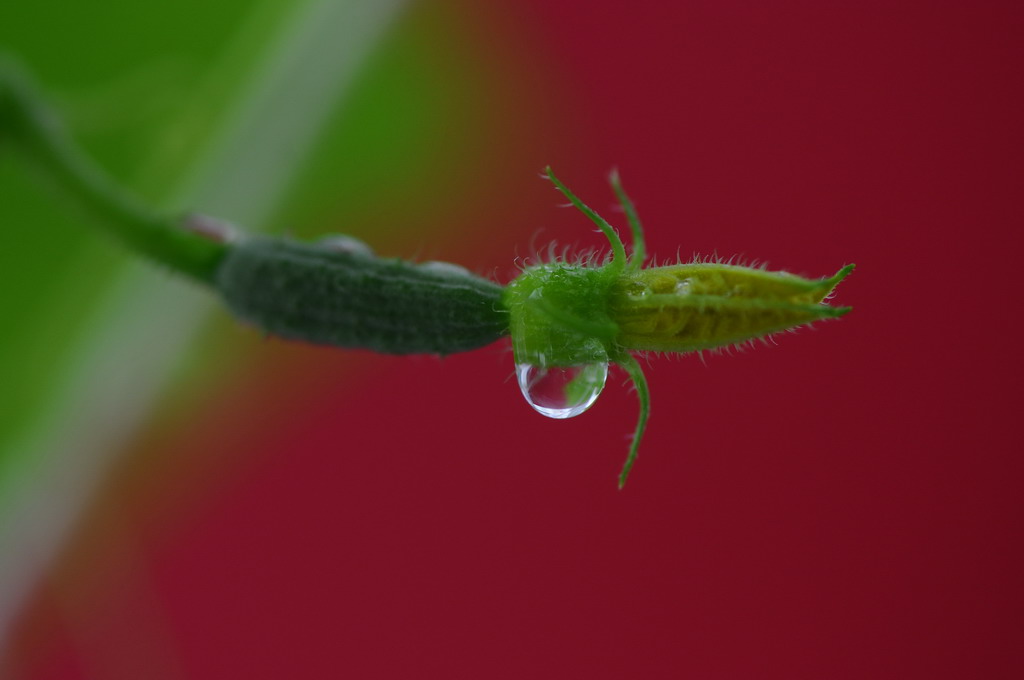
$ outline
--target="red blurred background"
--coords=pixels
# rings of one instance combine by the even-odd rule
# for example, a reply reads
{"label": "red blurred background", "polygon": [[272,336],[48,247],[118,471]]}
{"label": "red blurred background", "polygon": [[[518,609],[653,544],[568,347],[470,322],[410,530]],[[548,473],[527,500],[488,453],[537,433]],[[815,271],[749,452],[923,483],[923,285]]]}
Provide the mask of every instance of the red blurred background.
{"label": "red blurred background", "polygon": [[743,254],[807,276],[824,276],[853,261],[859,269],[840,286],[836,302],[855,307],[847,318],[779,338],[778,346],[724,356],[649,359],[653,419],[627,489],[615,487],[637,406],[618,372],[590,413],[566,422],[542,419],[521,400],[506,345],[448,358],[375,356],[265,340],[224,320],[245,358],[231,379],[178,398],[140,434],[19,621],[8,666],[11,678],[439,677],[452,678],[1024,678],[1024,604],[1021,495],[1019,305],[1014,292],[1021,225],[1024,15],[1018,3],[550,2],[448,3],[496,76],[466,104],[496,109],[484,184],[421,218],[449,240],[430,240],[429,258],[452,260],[507,282],[532,241],[600,245],[598,235],[536,173],[549,163],[578,195],[618,223],[605,177],[617,165],[647,227],[650,250],[661,260],[698,253]]}

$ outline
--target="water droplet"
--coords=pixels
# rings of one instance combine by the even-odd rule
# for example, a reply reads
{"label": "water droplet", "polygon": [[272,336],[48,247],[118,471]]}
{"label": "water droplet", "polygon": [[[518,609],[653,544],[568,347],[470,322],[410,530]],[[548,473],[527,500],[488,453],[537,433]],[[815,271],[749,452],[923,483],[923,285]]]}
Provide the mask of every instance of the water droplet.
{"label": "water droplet", "polygon": [[688,278],[678,281],[675,285],[674,290],[675,294],[679,295],[683,295],[691,293],[691,280]]}
{"label": "water droplet", "polygon": [[466,268],[456,264],[442,261],[428,261],[420,264],[419,267],[424,270],[447,274],[463,275],[471,275],[471,272]]}
{"label": "water droplet", "polygon": [[627,294],[633,297],[643,297],[647,295],[651,292],[649,287],[645,284],[641,282],[633,281],[628,284],[627,289]]}
{"label": "water droplet", "polygon": [[517,364],[516,370],[519,386],[528,403],[538,412],[548,417],[559,419],[571,418],[584,412],[594,403],[603,389],[607,376],[608,366],[607,362],[596,362],[574,366],[543,368],[533,364],[525,363]]}
{"label": "water droplet", "polygon": [[370,246],[358,239],[347,235],[329,235],[317,240],[318,245],[328,250],[340,253],[369,256],[373,256],[373,251]]}

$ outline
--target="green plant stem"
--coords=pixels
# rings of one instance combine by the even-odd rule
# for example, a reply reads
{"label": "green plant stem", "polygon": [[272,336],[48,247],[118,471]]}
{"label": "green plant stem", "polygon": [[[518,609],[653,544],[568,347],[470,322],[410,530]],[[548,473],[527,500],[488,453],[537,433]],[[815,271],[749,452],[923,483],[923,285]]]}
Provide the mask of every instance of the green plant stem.
{"label": "green plant stem", "polygon": [[45,180],[70,201],[78,205],[97,225],[136,252],[175,271],[206,283],[211,283],[219,263],[226,251],[225,245],[182,228],[184,217],[164,215],[148,207],[116,183],[73,143],[60,121],[47,106],[26,72],[12,60],[0,58],[0,142],[9,142],[38,170]]}
{"label": "green plant stem", "polygon": [[216,288],[238,317],[288,339],[396,354],[424,353],[447,354],[475,349],[493,342],[508,332],[507,316],[501,302],[501,286],[453,265],[419,265],[395,259],[380,259],[368,253],[339,252],[329,245],[303,244],[287,239],[255,239],[236,237],[208,217],[169,217],[149,208],[108,177],[70,139],[22,69],[9,62],[0,67],[0,129],[65,197],[82,206],[93,221],[134,251],[173,270]]}
{"label": "green plant stem", "polygon": [[620,490],[624,487],[638,454],[640,444],[650,416],[650,395],[647,380],[637,359],[627,352],[623,352],[617,363],[627,372],[635,387],[639,403],[639,414],[628,455],[620,474],[618,484]]}

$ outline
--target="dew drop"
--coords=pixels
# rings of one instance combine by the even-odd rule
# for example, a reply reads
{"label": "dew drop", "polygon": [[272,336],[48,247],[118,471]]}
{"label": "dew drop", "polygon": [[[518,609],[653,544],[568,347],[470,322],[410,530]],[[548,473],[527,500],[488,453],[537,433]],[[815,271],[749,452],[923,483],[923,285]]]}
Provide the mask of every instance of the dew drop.
{"label": "dew drop", "polygon": [[688,277],[679,281],[675,285],[674,290],[675,294],[680,295],[685,295],[691,293],[691,281]]}
{"label": "dew drop", "polygon": [[586,411],[597,399],[604,387],[608,370],[608,362],[595,362],[566,367],[555,367],[543,368],[533,364],[525,363],[517,364],[516,371],[519,386],[527,402],[538,412],[550,418],[563,419],[574,417]]}
{"label": "dew drop", "polygon": [[629,283],[627,287],[627,294],[633,297],[644,297],[651,292],[649,287],[643,283],[634,281]]}
{"label": "dew drop", "polygon": [[339,253],[368,256],[373,256],[373,251],[370,246],[360,240],[350,236],[344,235],[330,235],[322,238],[317,241],[318,245],[328,250]]}
{"label": "dew drop", "polygon": [[453,263],[440,261],[425,261],[418,266],[423,270],[446,274],[465,275],[471,275],[470,271],[464,267]]}

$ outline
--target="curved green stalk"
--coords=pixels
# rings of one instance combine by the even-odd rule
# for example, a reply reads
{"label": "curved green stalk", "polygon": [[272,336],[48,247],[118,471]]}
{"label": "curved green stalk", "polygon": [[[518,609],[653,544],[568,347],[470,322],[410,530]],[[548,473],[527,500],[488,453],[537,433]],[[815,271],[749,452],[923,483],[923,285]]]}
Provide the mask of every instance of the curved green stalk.
{"label": "curved green stalk", "polygon": [[627,372],[633,383],[636,391],[639,403],[639,411],[638,418],[627,458],[620,473],[618,484],[620,490],[624,487],[637,457],[640,445],[650,414],[650,397],[648,385],[645,375],[638,361],[626,351],[616,362]]}
{"label": "curved green stalk", "polygon": [[424,353],[447,354],[474,349],[493,342],[507,333],[507,316],[501,302],[501,286],[454,265],[376,258],[366,248],[344,249],[330,243],[302,243],[287,239],[245,238],[215,219],[197,215],[179,217],[162,215],[131,196],[96,166],[70,139],[22,70],[10,63],[0,68],[0,131],[18,147],[66,197],[83,207],[96,224],[134,251],[174,271],[216,288],[239,318],[286,338],[320,344],[398,354]]}
{"label": "curved green stalk", "polygon": [[546,169],[546,173],[551,182],[568,198],[571,203],[597,225],[611,245],[613,257],[608,266],[615,272],[622,269],[628,264],[624,246],[620,237],[611,225],[570,191],[554,174],[552,169],[549,165]]}
{"label": "curved green stalk", "polygon": [[226,250],[225,245],[188,230],[186,217],[163,215],[145,205],[118,185],[72,142],[60,121],[47,106],[25,71],[9,58],[0,57],[0,145],[18,149],[55,189],[81,208],[101,228],[138,253],[177,272],[206,283],[212,283],[218,265]]}
{"label": "curved green stalk", "polygon": [[641,269],[646,258],[646,244],[642,226],[633,202],[623,188],[618,171],[614,169],[609,176],[609,181],[626,215],[631,228],[632,236],[632,251],[629,261],[630,269],[635,270]]}

